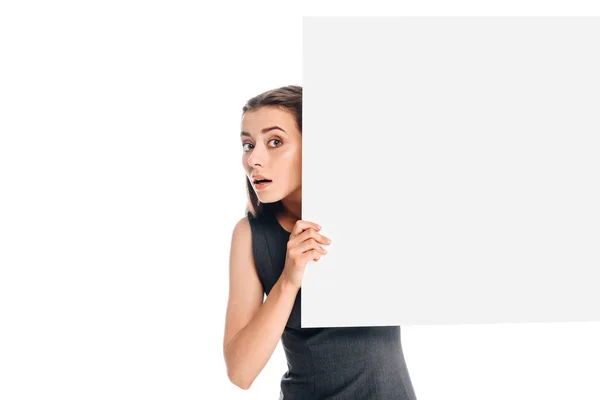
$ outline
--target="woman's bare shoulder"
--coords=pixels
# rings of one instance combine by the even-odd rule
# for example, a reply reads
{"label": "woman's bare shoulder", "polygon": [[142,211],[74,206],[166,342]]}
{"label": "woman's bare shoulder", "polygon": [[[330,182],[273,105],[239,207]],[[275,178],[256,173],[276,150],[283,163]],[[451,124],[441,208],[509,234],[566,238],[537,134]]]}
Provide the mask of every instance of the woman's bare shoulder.
{"label": "woman's bare shoulder", "polygon": [[229,342],[252,318],[262,304],[263,300],[263,289],[255,266],[252,248],[251,233],[251,227],[248,218],[241,218],[236,224],[232,236],[229,269],[229,297],[226,315],[226,324],[224,340],[225,349]]}
{"label": "woman's bare shoulder", "polygon": [[247,216],[240,218],[236,223],[233,229],[231,241],[231,246],[232,256],[234,252],[235,254],[243,253],[243,258],[251,258],[247,261],[253,262],[252,252],[251,248],[252,244],[252,230],[249,218],[251,217],[247,215]]}

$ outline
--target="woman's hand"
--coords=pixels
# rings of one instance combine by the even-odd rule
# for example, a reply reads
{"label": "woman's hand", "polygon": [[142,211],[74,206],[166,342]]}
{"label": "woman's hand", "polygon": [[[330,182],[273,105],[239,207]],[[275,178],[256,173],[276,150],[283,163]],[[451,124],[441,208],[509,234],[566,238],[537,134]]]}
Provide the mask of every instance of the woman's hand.
{"label": "woman's hand", "polygon": [[301,286],[307,262],[312,259],[317,262],[321,256],[328,253],[320,244],[329,245],[331,240],[318,232],[321,228],[318,224],[311,222],[302,220],[298,220],[294,226],[287,245],[286,259],[284,269],[282,273],[281,278],[286,280],[295,287],[299,289]]}

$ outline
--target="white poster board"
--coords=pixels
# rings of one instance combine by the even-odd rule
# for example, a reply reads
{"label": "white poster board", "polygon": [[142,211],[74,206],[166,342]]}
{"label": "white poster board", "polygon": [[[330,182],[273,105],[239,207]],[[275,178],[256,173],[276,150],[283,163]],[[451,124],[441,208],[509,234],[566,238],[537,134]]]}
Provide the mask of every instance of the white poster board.
{"label": "white poster board", "polygon": [[395,17],[345,18],[305,17],[303,27],[303,219],[319,223],[333,241],[326,256],[307,267],[302,288],[302,327],[314,327],[523,322],[600,321],[600,248],[600,18],[580,17]]}

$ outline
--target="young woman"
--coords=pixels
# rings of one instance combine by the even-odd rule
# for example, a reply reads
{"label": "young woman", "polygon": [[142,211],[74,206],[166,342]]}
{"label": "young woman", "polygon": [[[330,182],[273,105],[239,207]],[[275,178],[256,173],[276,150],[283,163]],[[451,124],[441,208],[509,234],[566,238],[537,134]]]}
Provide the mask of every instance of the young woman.
{"label": "young woman", "polygon": [[302,220],[301,210],[302,190],[302,87],[288,86],[263,93],[249,100],[243,108],[241,127],[242,163],[245,170],[249,205],[244,216],[236,225],[232,234],[229,270],[230,282],[224,337],[224,355],[229,379],[237,386],[247,390],[269,360],[280,338],[287,358],[288,370],[281,379],[280,399],[291,400],[330,399],[391,399],[412,400],[416,399],[402,350],[399,326],[322,328],[300,328],[301,283],[308,260],[317,261],[328,252],[324,248],[331,240],[320,233],[318,223]]}

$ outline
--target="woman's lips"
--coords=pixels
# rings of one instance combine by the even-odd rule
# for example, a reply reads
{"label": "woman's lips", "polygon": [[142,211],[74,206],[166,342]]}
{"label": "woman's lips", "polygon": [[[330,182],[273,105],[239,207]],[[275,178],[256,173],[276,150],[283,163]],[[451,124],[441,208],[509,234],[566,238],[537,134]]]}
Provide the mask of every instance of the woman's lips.
{"label": "woman's lips", "polygon": [[272,183],[273,182],[261,182],[263,183],[258,183],[254,185],[256,190],[262,190],[266,188],[266,187]]}

